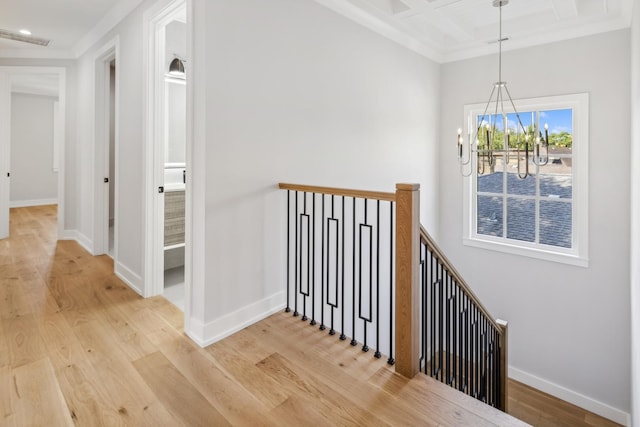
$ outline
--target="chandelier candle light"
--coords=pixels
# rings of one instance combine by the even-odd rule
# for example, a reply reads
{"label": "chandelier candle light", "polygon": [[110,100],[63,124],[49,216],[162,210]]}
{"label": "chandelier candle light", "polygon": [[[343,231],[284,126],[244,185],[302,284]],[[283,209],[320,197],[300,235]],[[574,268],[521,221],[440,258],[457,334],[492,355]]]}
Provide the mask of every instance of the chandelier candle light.
{"label": "chandelier candle light", "polygon": [[[493,6],[498,7],[500,12],[499,27],[499,69],[498,80],[493,86],[490,96],[483,113],[480,117],[474,134],[472,136],[472,117],[468,118],[467,140],[465,144],[462,129],[458,129],[457,142],[457,153],[461,174],[466,177],[470,176],[472,172],[471,166],[467,167],[471,162],[473,153],[476,154],[478,175],[484,174],[486,163],[493,169],[497,159],[496,155],[502,155],[505,163],[509,163],[511,155],[516,154],[517,158],[517,175],[521,180],[530,176],[529,167],[530,161],[539,167],[548,164],[548,124],[544,125],[545,132],[543,138],[536,121],[532,120],[531,126],[527,129],[523,124],[507,87],[507,83],[502,80],[502,42],[509,39],[502,36],[502,7],[508,4],[509,0],[493,0]],[[506,100],[516,118],[515,129],[510,129],[507,113],[503,108]],[[498,116],[502,117],[503,128],[502,145],[498,137],[497,120]],[[487,115],[492,104],[496,103],[492,115]],[[494,148],[494,143],[498,143],[503,148]],[[520,163],[525,163],[523,168]]]}

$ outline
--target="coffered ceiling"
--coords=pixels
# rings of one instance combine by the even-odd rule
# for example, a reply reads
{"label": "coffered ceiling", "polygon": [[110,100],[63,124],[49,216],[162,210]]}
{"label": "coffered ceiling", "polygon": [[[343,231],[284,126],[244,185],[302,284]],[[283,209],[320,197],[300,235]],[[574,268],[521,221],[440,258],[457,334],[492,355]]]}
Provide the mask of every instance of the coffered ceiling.
{"label": "coffered ceiling", "polygon": [[[499,32],[499,8],[493,6],[493,0],[316,0],[326,6],[390,38],[439,62],[445,62],[497,52],[496,42]],[[514,49],[629,27],[633,0],[510,0],[503,8],[503,36],[510,39],[502,45],[505,50]]]}
{"label": "coffered ceiling", "polygon": [[[393,40],[438,62],[445,62],[496,52],[495,41],[498,37],[499,8],[492,6],[493,0],[316,0],[316,1]],[[77,57],[143,0],[0,0],[0,29],[14,31],[27,27],[35,36],[52,40],[48,48],[11,40],[0,39],[0,56],[29,57]],[[629,27],[633,0],[511,0],[503,9],[504,36],[510,39],[503,46],[507,50]]]}

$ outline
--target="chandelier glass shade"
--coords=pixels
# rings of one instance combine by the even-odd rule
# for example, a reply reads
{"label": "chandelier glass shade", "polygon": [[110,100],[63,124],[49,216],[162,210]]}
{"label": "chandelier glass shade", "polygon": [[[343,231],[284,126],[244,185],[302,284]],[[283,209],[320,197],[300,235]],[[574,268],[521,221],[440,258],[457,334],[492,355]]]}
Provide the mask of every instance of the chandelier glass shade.
{"label": "chandelier glass shade", "polygon": [[477,175],[483,175],[487,166],[492,169],[495,165],[498,157],[502,156],[507,165],[513,155],[517,158],[517,175],[521,180],[530,176],[530,164],[541,166],[548,164],[548,145],[549,141],[548,126],[544,124],[544,134],[535,121],[528,127],[524,126],[507,87],[507,83],[502,80],[502,42],[509,39],[502,36],[502,7],[508,4],[508,0],[493,0],[493,6],[498,7],[500,12],[498,45],[499,49],[498,81],[494,83],[483,113],[475,121],[473,117],[469,117],[466,135],[459,128],[457,135],[457,155],[461,173],[465,178],[472,174],[473,156],[476,160]]}

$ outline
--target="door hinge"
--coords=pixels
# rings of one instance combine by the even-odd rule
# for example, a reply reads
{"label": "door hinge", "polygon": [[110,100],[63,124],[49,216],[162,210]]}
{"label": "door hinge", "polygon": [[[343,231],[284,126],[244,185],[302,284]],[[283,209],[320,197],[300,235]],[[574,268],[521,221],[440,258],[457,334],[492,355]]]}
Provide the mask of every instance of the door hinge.
{"label": "door hinge", "polygon": [[10,177],[10,172],[7,172],[7,177]]}
{"label": "door hinge", "polygon": [[107,177],[105,177],[103,181],[105,182],[103,183],[109,183],[109,178]]}
{"label": "door hinge", "polygon": [[158,189],[158,193],[164,193],[164,188],[163,186],[159,186]]}

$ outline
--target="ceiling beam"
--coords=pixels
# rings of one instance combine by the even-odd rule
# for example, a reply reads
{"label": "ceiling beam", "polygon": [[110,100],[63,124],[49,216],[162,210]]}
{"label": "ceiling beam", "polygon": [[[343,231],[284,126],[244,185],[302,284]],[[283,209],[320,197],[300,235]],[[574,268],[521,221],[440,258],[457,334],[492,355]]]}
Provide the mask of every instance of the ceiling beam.
{"label": "ceiling beam", "polygon": [[460,22],[453,20],[447,12],[446,6],[459,2],[461,0],[444,0],[448,3],[434,3],[435,7],[427,4],[424,0],[403,0],[404,3],[412,8],[403,14],[395,15],[399,18],[409,21],[417,16],[426,23],[457,41],[466,41],[472,39],[473,33]]}

